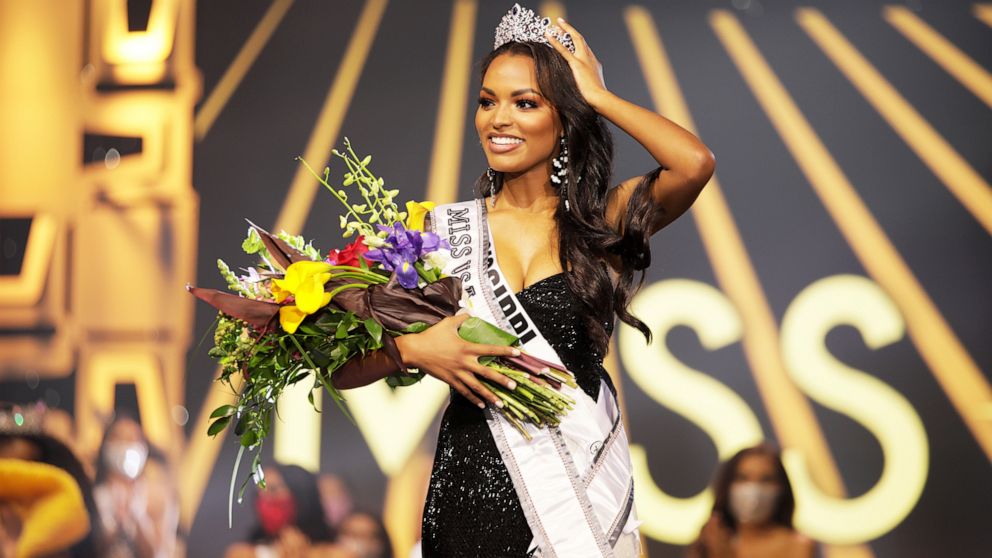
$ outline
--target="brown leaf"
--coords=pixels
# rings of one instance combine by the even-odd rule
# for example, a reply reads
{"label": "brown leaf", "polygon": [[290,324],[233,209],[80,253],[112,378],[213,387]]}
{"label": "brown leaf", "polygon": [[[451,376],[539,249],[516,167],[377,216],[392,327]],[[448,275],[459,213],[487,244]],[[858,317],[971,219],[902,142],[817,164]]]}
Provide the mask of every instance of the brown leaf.
{"label": "brown leaf", "polygon": [[268,326],[279,311],[280,305],[276,303],[251,299],[216,290],[187,286],[187,290],[198,298],[224,313],[248,323],[257,329],[263,329]]}

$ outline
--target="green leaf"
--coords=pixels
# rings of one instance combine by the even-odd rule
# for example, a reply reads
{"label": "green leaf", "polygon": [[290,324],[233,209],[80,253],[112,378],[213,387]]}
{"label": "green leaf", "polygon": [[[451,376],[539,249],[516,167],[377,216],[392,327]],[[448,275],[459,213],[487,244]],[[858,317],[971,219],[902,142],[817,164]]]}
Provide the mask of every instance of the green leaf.
{"label": "green leaf", "polygon": [[228,416],[226,417],[222,417],[214,421],[208,428],[207,432],[208,436],[214,436],[223,431],[230,421],[232,417]]}
{"label": "green leaf", "polygon": [[298,327],[298,331],[308,335],[322,336],[328,333],[312,324],[302,324]]}
{"label": "green leaf", "polygon": [[370,318],[363,321],[365,328],[375,341],[377,343],[381,343],[381,341],[383,330],[382,326],[372,318]]}
{"label": "green leaf", "polygon": [[249,430],[244,433],[240,438],[240,444],[244,447],[250,447],[255,444],[257,440],[257,435],[255,431]]}
{"label": "green leaf", "polygon": [[391,388],[395,389],[399,387],[404,387],[416,384],[424,378],[425,374],[420,372],[412,372],[408,374],[396,374],[388,376],[385,378],[387,385]]}
{"label": "green leaf", "polygon": [[471,317],[461,324],[458,331],[459,336],[468,341],[476,343],[508,346],[513,345],[519,341],[519,338],[498,328],[490,323],[475,317]]}
{"label": "green leaf", "polygon": [[214,410],[211,414],[209,418],[216,418],[220,417],[229,416],[235,412],[236,407],[232,405],[223,405]]}
{"label": "green leaf", "polygon": [[401,329],[401,333],[419,333],[426,330],[431,326],[423,322],[414,322],[402,330]]}
{"label": "green leaf", "polygon": [[243,251],[248,254],[253,254],[257,253],[263,249],[264,245],[258,232],[254,228],[250,228],[247,236],[242,244]]}
{"label": "green leaf", "polygon": [[341,321],[336,329],[335,336],[338,339],[343,339],[348,336],[349,330],[357,323],[357,319],[353,313],[349,312],[342,317]]}

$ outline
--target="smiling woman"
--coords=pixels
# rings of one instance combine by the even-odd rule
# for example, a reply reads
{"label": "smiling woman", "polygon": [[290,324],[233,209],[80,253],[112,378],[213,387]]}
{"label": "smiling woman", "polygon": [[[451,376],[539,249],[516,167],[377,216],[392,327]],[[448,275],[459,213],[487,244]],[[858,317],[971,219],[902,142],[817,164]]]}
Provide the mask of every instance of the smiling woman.
{"label": "smiling woman", "polygon": [[[514,387],[478,361],[480,357],[503,354],[505,349],[465,342],[456,332],[466,316],[446,318],[424,332],[395,339],[404,365],[425,372],[451,385],[454,394],[443,416],[424,514],[422,550],[425,556],[638,556],[639,542],[629,451],[613,386],[602,365],[616,317],[649,335],[649,329],[626,309],[636,289],[633,276],[650,264],[649,237],[686,211],[714,171],[714,155],[695,136],[661,116],[611,94],[603,84],[602,69],[582,35],[559,18],[560,27],[516,4],[498,25],[493,51],[483,61],[475,126],[489,166],[477,181],[480,199],[432,208],[427,228],[450,242],[452,259],[445,271],[461,279],[472,314],[513,332],[527,352],[573,372],[578,387],[561,386],[576,403],[557,427],[543,428],[525,438],[492,408],[503,406],[495,390]],[[632,136],[652,154],[659,167],[614,186],[611,176],[613,149],[607,119]],[[370,371],[360,384],[378,379]],[[489,379],[494,387],[488,390],[479,379]]]}

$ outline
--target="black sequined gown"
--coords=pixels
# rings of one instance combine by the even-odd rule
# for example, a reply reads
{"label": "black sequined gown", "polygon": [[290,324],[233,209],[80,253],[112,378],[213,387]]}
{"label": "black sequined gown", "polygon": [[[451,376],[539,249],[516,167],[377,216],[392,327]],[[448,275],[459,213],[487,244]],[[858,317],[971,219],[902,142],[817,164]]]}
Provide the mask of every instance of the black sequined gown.
{"label": "black sequined gown", "polygon": [[[422,551],[425,558],[448,558],[479,557],[492,558],[528,556],[532,535],[506,468],[481,410],[452,390],[452,398],[442,418],[433,469],[424,510]],[[518,300],[569,370],[573,372],[580,387],[594,399],[598,398],[601,377],[614,389],[602,365],[603,356],[595,350],[562,272],[530,285],[516,295]]]}

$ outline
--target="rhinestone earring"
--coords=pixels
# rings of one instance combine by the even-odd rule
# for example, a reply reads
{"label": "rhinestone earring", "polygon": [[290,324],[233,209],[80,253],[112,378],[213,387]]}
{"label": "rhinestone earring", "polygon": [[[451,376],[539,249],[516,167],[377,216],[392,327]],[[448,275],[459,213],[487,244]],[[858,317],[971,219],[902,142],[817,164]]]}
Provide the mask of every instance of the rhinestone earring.
{"label": "rhinestone earring", "polygon": [[494,210],[495,208],[496,199],[495,184],[495,170],[489,167],[486,172],[489,182],[489,192],[491,205]]}
{"label": "rhinestone earring", "polygon": [[568,151],[566,139],[563,134],[560,139],[560,152],[558,156],[552,159],[553,168],[550,179],[552,183],[560,186],[560,195],[564,200],[566,212],[570,210],[569,202],[567,196],[567,185],[568,179],[567,175],[568,159]]}

